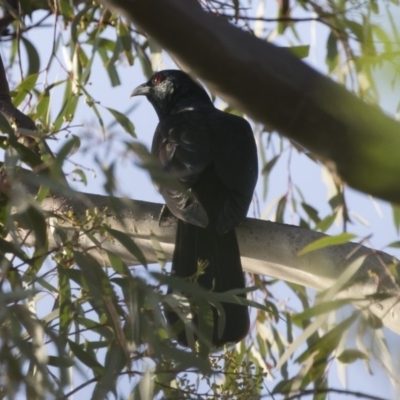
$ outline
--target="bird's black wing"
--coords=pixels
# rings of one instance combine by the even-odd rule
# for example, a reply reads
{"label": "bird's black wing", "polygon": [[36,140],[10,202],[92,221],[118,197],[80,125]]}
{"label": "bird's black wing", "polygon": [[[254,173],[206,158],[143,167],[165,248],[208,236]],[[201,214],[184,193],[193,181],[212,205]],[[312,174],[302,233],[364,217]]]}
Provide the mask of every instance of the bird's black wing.
{"label": "bird's black wing", "polygon": [[254,190],[258,175],[258,168],[257,151],[254,136],[251,128],[248,122],[244,119],[221,111],[215,110],[210,119],[210,125],[212,129],[210,136],[212,150],[214,157],[214,163],[216,172],[223,183],[228,189],[228,196],[219,215],[217,225],[217,231],[221,234],[234,229],[238,224],[244,220],[247,214],[249,206],[252,200]]}
{"label": "bird's black wing", "polygon": [[177,179],[181,185],[180,189],[164,187],[159,189],[169,209],[176,217],[193,225],[204,227],[208,225],[208,216],[202,205],[190,189],[195,185],[204,169],[212,162],[212,155],[210,145],[210,131],[205,122],[206,118],[204,112],[190,111],[184,111],[164,119],[157,127],[153,140],[152,153],[159,161],[163,169]]}

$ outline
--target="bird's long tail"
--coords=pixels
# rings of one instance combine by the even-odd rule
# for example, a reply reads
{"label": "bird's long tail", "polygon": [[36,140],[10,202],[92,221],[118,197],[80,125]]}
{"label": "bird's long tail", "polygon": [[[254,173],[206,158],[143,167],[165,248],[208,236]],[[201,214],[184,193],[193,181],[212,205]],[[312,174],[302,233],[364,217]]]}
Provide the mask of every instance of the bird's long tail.
{"label": "bird's long tail", "polygon": [[[235,231],[233,230],[222,235],[217,234],[214,226],[203,228],[178,220],[175,248],[172,264],[172,271],[175,276],[186,279],[195,277],[198,272],[199,264],[205,268],[202,274],[198,276],[197,281],[204,289],[217,292],[223,292],[231,290],[245,288],[245,283],[241,263],[239,249]],[[245,337],[249,329],[249,315],[247,307],[239,304],[221,303],[225,316],[225,323],[222,332],[218,328],[219,315],[216,308],[212,307],[213,318],[212,335],[213,346],[220,347],[229,342],[237,342]],[[173,311],[166,311],[166,318],[171,326],[177,326],[177,339],[180,344],[186,346],[188,345],[187,335],[178,315]],[[198,317],[192,309],[192,320],[194,324],[198,323]]]}

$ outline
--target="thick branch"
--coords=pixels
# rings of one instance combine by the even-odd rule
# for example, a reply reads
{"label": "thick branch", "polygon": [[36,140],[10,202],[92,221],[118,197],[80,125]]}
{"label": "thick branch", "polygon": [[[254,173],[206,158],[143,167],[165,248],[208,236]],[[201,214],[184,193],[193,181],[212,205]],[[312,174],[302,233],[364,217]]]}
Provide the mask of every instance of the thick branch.
{"label": "thick branch", "polygon": [[400,146],[400,125],[373,106],[367,105],[348,92],[344,88],[318,73],[284,49],[280,49],[237,28],[225,21],[203,11],[195,0],[104,0],[104,2],[121,10],[137,25],[156,40],[193,74],[204,80],[211,90],[259,121],[264,123],[303,145],[330,163],[348,184],[359,190],[393,202],[400,202],[400,164],[397,153]]}
{"label": "thick branch", "polygon": [[[340,297],[361,298],[378,292],[393,293],[394,297],[371,304],[371,311],[381,318],[384,324],[400,335],[400,305],[398,291],[399,282],[394,282],[386,267],[394,262],[399,263],[392,256],[352,243],[323,249],[298,257],[298,252],[308,244],[326,235],[293,226],[252,219],[248,219],[237,230],[244,269],[249,272],[265,275],[295,283],[319,290],[330,288],[335,283],[342,272],[357,258],[363,255],[367,257],[347,288],[340,293]],[[158,221],[161,205],[152,203],[127,200],[117,208],[124,224],[118,221],[108,197],[87,193],[86,197],[92,205],[103,211],[107,209],[105,222],[113,228],[129,233],[142,251],[149,262],[157,262],[157,254],[153,247],[155,238],[159,241],[164,253],[166,260],[171,260],[175,236],[175,221],[166,227],[160,227]],[[109,240],[106,236],[97,236],[103,248],[94,247],[93,242],[82,234],[80,244],[85,249],[91,249],[91,254],[107,266],[108,260],[103,249],[110,250],[119,256],[129,265],[138,264],[137,260],[118,242]],[[88,207],[88,202],[64,197],[46,198],[42,204],[44,210],[52,211],[57,213],[68,210],[78,216],[84,215]],[[68,230],[76,237],[76,227],[68,227],[64,222],[61,227]],[[52,234],[49,233],[50,246],[57,246]],[[54,218],[51,223],[56,225],[58,220]],[[400,268],[397,263],[397,272],[400,277]]]}

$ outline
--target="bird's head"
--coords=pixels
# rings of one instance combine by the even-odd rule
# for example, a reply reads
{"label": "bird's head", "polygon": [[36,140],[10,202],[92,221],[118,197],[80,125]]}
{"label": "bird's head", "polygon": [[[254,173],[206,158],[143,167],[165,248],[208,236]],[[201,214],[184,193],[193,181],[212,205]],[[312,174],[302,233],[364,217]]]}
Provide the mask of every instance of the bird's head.
{"label": "bird's head", "polygon": [[200,107],[214,107],[206,91],[195,81],[191,79],[189,75],[179,70],[164,70],[154,74],[148,81],[134,89],[131,96],[135,96],[144,95],[150,101],[158,115],[160,120],[172,114],[175,114],[186,109],[194,109]]}

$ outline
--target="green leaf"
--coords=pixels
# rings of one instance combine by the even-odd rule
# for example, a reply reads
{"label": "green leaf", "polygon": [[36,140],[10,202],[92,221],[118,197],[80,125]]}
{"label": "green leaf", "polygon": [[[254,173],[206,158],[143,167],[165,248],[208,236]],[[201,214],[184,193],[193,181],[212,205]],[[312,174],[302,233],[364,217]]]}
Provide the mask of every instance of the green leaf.
{"label": "green leaf", "polygon": [[124,367],[127,361],[126,354],[121,346],[117,343],[113,342],[109,348],[106,355],[105,361],[104,372],[95,387],[93,392],[92,399],[104,399],[108,398],[107,394],[111,391],[116,395],[116,387],[117,379],[119,375]]}
{"label": "green leaf", "polygon": [[29,76],[31,75],[38,74],[40,67],[40,58],[38,53],[36,49],[29,40],[28,40],[23,36],[21,36],[21,40],[24,45],[27,52],[28,64],[29,65],[27,75]]}
{"label": "green leaf", "polygon": [[65,271],[68,276],[70,280],[74,281],[78,286],[84,289],[88,290],[88,287],[84,278],[82,271],[78,269],[68,269]]}
{"label": "green leaf", "polygon": [[80,63],[82,67],[82,68],[86,68],[89,62],[89,60],[85,52],[80,45],[78,48],[78,55]]}
{"label": "green leaf", "polygon": [[372,25],[373,32],[376,37],[376,38],[384,47],[384,53],[388,53],[388,55],[392,53],[392,41],[390,37],[384,29],[378,25],[373,24],[375,25]]}
{"label": "green leaf", "polygon": [[[388,269],[391,274],[392,274],[393,278],[397,280],[399,276],[400,269],[399,268],[399,261],[398,261],[394,259],[393,258],[393,262],[388,265],[387,266]],[[389,292],[388,294],[390,294]]]}
{"label": "green leaf", "polygon": [[370,4],[371,8],[371,9],[375,14],[379,14],[379,5],[377,1],[378,0],[371,0]]}
{"label": "green leaf", "polygon": [[[91,320],[91,319],[78,316],[75,321],[89,330],[101,336],[109,341],[113,340],[115,337],[114,333],[109,329],[109,327],[103,325],[98,322]],[[108,343],[105,344],[108,345]]]}
{"label": "green leaf", "polygon": [[106,108],[114,117],[127,133],[128,133],[135,138],[136,138],[136,136],[134,126],[130,120],[123,114],[111,108]]}
{"label": "green leaf", "polygon": [[142,46],[138,45],[136,47],[137,57],[138,57],[144,74],[147,78],[148,80],[154,73],[151,63],[147,55]]}
{"label": "green leaf", "polygon": [[162,268],[164,268],[167,261],[164,250],[163,249],[157,237],[152,232],[150,235],[152,249],[153,249],[156,256],[158,262]]}
{"label": "green leaf", "polygon": [[90,348],[91,350],[95,350],[104,348],[109,346],[109,342],[105,340],[96,341],[92,341],[91,339],[91,341],[86,343],[87,348]]}
{"label": "green leaf", "polygon": [[140,248],[137,246],[129,235],[121,231],[116,230],[111,228],[106,228],[107,232],[113,236],[116,239],[135,257],[143,266],[147,267],[147,261],[142,252]]}
{"label": "green leaf", "polygon": [[13,103],[16,108],[20,105],[27,95],[34,87],[38,78],[38,73],[33,73],[35,74],[27,76],[17,87],[16,90],[18,94],[13,98]]}
{"label": "green leaf", "polygon": [[354,312],[351,316],[345,319],[344,321],[337,325],[322,337],[316,341],[305,351],[295,360],[299,363],[305,362],[310,356],[313,356],[313,362],[315,363],[327,358],[337,347],[341,339],[343,334],[350,328],[353,323],[357,318],[359,314],[358,312]]}
{"label": "green leaf", "polygon": [[318,298],[321,302],[334,300],[333,299],[338,292],[350,282],[352,278],[362,266],[367,256],[365,254],[356,258],[352,258],[350,264],[349,262],[334,282],[332,286],[326,290],[319,293]]}
{"label": "green leaf", "polygon": [[71,358],[55,356],[47,356],[47,365],[49,365],[60,368],[60,367],[65,368],[73,367],[74,365],[74,363],[72,359]]}
{"label": "green leaf", "polygon": [[322,232],[326,232],[332,225],[335,221],[337,216],[336,213],[331,214],[333,215],[329,215],[324,218],[321,220],[316,224],[314,229],[317,231],[319,230]]}
{"label": "green leaf", "polygon": [[306,246],[300,251],[298,253],[299,256],[327,247],[340,245],[348,242],[356,237],[356,235],[349,233],[344,233],[337,235],[324,237],[315,241],[310,244]]}
{"label": "green leaf", "polygon": [[63,164],[66,158],[77,151],[81,145],[79,137],[72,135],[72,138],[65,143],[58,152],[55,158],[51,169],[51,173],[53,177],[57,180],[63,174],[62,169]]}
{"label": "green leaf", "polygon": [[329,72],[331,72],[336,68],[339,59],[338,54],[337,39],[335,34],[331,31],[328,37],[327,44],[327,48],[326,63],[328,67]]}
{"label": "green leaf", "polygon": [[19,0],[19,3],[23,12],[22,14],[26,15],[31,16],[32,12],[32,1],[30,0]]}
{"label": "green leaf", "polygon": [[398,235],[400,231],[400,206],[396,205],[397,204],[392,204],[392,213],[394,225],[397,233]]}
{"label": "green leaf", "polygon": [[[73,18],[72,21],[70,31],[71,35],[71,39],[74,45],[79,42],[78,41],[78,32],[80,28],[80,23],[82,18],[86,16],[87,12],[92,8],[92,4],[88,3],[73,17],[73,11],[70,10],[70,17]],[[69,1],[67,0],[62,0],[65,1]]]}
{"label": "green leaf", "polygon": [[48,91],[46,90],[42,95],[39,100],[36,106],[36,116],[38,119],[43,118],[44,120],[44,125],[46,126],[49,124],[50,108],[49,109],[50,101],[50,95]]}
{"label": "green leaf", "polygon": [[99,51],[101,49],[107,52],[114,52],[115,46],[116,45],[115,42],[106,38],[101,37],[98,41],[98,47]]}
{"label": "green leaf", "polygon": [[90,58],[87,63],[86,67],[82,75],[82,84],[86,84],[88,81],[91,73],[92,67],[93,62],[96,54],[98,53],[98,49],[100,37],[99,36],[101,32],[102,31],[98,30],[96,32],[96,37],[92,46],[92,53]]}
{"label": "green leaf", "polygon": [[289,50],[289,51],[300,59],[308,57],[309,53],[310,46],[308,45],[297,45],[299,46],[283,47],[284,48],[285,48]]}
{"label": "green leaf", "polygon": [[71,172],[74,174],[78,176],[83,184],[86,186],[87,186],[87,180],[86,175],[83,170],[79,169],[81,168],[76,168]]}
{"label": "green leaf", "polygon": [[71,80],[68,80],[65,86],[65,89],[63,101],[61,109],[53,124],[52,128],[54,131],[58,131],[63,123],[63,122],[67,122],[72,121],[80,97],[72,92],[72,84]]}
{"label": "green leaf", "polygon": [[92,356],[89,352],[84,350],[84,348],[80,345],[68,339],[68,343],[70,348],[72,352],[77,358],[80,361],[87,366],[93,371],[95,375],[101,375],[104,371],[104,367],[98,362],[96,358]]}
{"label": "green leaf", "polygon": [[118,21],[117,30],[117,34],[120,41],[123,49],[128,61],[129,65],[133,65],[134,61],[134,60],[132,52],[132,40],[131,35],[125,24],[120,20]]}
{"label": "green leaf", "polygon": [[119,55],[122,48],[116,44],[113,56],[109,59],[105,50],[99,47],[98,52],[106,68],[112,86],[114,87],[120,85],[121,83],[118,72],[115,66],[115,62]]}
{"label": "green leaf", "polygon": [[47,227],[45,216],[41,210],[37,208],[30,204],[24,211],[14,216],[18,223],[26,229],[32,230],[35,235],[35,250],[33,256],[33,264],[28,268],[27,273],[28,274],[36,275],[40,268],[45,258],[47,251],[48,246]]}
{"label": "green leaf", "polygon": [[[126,109],[123,113],[123,115],[127,116],[131,114],[130,113],[138,107],[138,103],[134,103]],[[118,125],[119,122],[115,119],[114,119],[107,125],[106,130],[109,131],[115,126]]]}
{"label": "green leaf", "polygon": [[60,315],[59,313],[60,326],[59,337],[62,342],[63,349],[68,340],[68,336],[70,327],[73,319],[72,314],[71,289],[68,274],[65,273],[65,268],[59,265],[57,269],[58,273],[59,293],[60,301]]}
{"label": "green leaf", "polygon": [[349,364],[353,363],[359,359],[366,360],[368,360],[368,356],[366,354],[359,350],[355,349],[347,349],[342,352],[337,358],[340,362],[347,364]]}
{"label": "green leaf", "polygon": [[279,159],[281,155],[280,154],[274,157],[265,164],[263,168],[261,173],[263,174],[267,174],[268,175]]}
{"label": "green leaf", "polygon": [[353,21],[349,20],[345,20],[345,26],[350,29],[350,30],[356,37],[359,42],[362,43],[364,42],[364,28],[360,23]]}
{"label": "green leaf", "polygon": [[316,209],[309,205],[303,202],[301,204],[303,209],[310,218],[310,219],[316,223],[320,223],[320,219],[318,215],[318,211]]}
{"label": "green leaf", "polygon": [[60,8],[60,11],[63,16],[66,20],[72,20],[72,19],[74,15],[74,10],[69,0],[58,0]]}
{"label": "green leaf", "polygon": [[[362,265],[366,257],[365,255],[357,258],[345,268],[333,285],[322,294],[319,299],[323,302],[331,301],[334,297],[341,289],[352,277]],[[282,357],[280,359],[276,367],[278,370],[285,363],[286,363],[291,355],[298,349],[300,345],[314,334],[324,322],[327,318],[327,314],[320,314],[316,316],[315,320],[308,325],[304,330],[286,350]]]}
{"label": "green leaf", "polygon": [[73,83],[74,87],[74,94],[77,94],[79,92],[79,88],[75,87],[75,86],[79,86],[81,82],[82,72],[82,66],[80,62],[79,51],[80,47],[79,43],[76,43],[75,46],[72,57],[72,68],[70,74],[72,74],[71,78]]}
{"label": "green leaf", "polygon": [[367,322],[370,327],[375,330],[377,329],[381,329],[383,327],[383,323],[381,319],[371,312],[368,312],[368,315]]}
{"label": "green leaf", "polygon": [[97,116],[100,127],[102,131],[104,138],[105,136],[104,122],[98,109],[95,103],[91,101],[90,100],[90,105],[87,100],[87,103],[91,109],[92,109],[96,116]]}
{"label": "green leaf", "polygon": [[284,221],[284,212],[286,207],[287,199],[286,195],[279,200],[277,207],[275,221],[281,223],[285,222]]}
{"label": "green leaf", "polygon": [[109,279],[101,265],[92,257],[88,254],[84,255],[77,251],[74,251],[74,258],[77,264],[80,268],[84,277],[88,289],[96,305],[101,308],[105,312],[107,312],[107,308],[105,302],[110,299],[115,298],[114,292],[109,282]]}
{"label": "green leaf", "polygon": [[110,251],[106,251],[107,255],[111,266],[116,272],[125,277],[131,277],[131,274],[129,269],[126,264],[122,261],[122,259]]}
{"label": "green leaf", "polygon": [[66,142],[58,152],[57,155],[56,159],[58,163],[62,164],[62,163],[69,155],[73,154],[79,149],[81,144],[79,136],[73,135],[71,139]]}
{"label": "green leaf", "polygon": [[107,323],[112,329],[114,334],[122,340],[123,340],[123,334],[121,333],[120,318],[125,314],[118,303],[118,299],[110,282],[108,277],[103,268],[95,259],[88,254],[84,255],[79,252],[75,251],[74,256],[76,263],[80,267],[97,313],[98,313],[101,318],[103,313],[107,318]]}
{"label": "green leaf", "polygon": [[318,315],[325,314],[351,303],[352,299],[338,299],[340,300],[335,300],[318,304],[308,309],[307,309],[300,313],[292,315],[292,323],[300,324],[303,320],[307,320]]}

